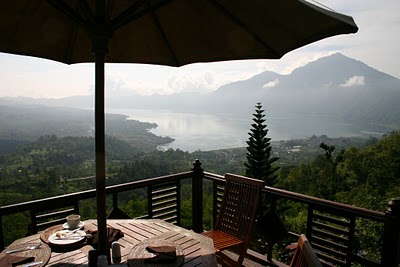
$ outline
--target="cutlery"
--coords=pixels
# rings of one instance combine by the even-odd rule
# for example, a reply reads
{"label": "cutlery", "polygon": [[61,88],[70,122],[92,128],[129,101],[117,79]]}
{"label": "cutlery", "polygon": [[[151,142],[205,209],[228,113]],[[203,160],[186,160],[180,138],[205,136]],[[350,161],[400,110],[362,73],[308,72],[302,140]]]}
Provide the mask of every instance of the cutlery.
{"label": "cutlery", "polygon": [[43,261],[39,261],[41,262],[34,262],[24,265],[20,266],[23,267],[30,267],[38,265],[43,263]]}
{"label": "cutlery", "polygon": [[79,230],[81,229],[79,228],[76,229],[67,233],[66,236],[69,236],[74,234]]}
{"label": "cutlery", "polygon": [[28,246],[23,248],[17,249],[6,251],[7,254],[15,253],[17,252],[29,250],[33,250],[39,248],[42,244],[43,243],[39,243],[39,244],[31,246]]}
{"label": "cutlery", "polygon": [[84,237],[90,237],[93,235],[89,234],[85,234],[87,235],[68,235],[61,237],[55,239],[65,240],[69,240],[80,239]]}

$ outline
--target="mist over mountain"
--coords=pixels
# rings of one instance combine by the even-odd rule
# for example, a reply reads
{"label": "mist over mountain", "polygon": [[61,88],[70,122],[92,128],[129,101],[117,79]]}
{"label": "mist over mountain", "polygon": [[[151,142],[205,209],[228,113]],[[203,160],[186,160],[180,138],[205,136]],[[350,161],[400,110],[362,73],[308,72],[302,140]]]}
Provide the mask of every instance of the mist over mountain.
{"label": "mist over mountain", "polygon": [[[337,53],[317,60],[295,70],[291,74],[283,75],[269,71],[265,71],[246,80],[226,84],[215,91],[207,94],[193,93],[184,93],[169,95],[135,96],[108,96],[106,102],[107,108],[129,109],[127,108],[167,110],[178,112],[197,112],[217,114],[219,113],[240,115],[253,113],[255,104],[260,101],[266,110],[268,116],[290,116],[290,114],[319,115],[333,116],[351,122],[377,124],[383,124],[387,126],[400,126],[400,107],[397,102],[400,97],[400,80],[368,66],[362,62]],[[59,99],[2,98],[0,98],[0,104],[12,102],[16,103],[43,104],[49,106],[59,106],[85,108],[93,108],[93,96],[75,96]]]}
{"label": "mist over mountain", "polygon": [[270,115],[275,116],[292,113],[303,114],[327,114],[340,117],[344,119],[354,121],[359,120],[364,122],[394,124],[400,125],[399,108],[395,100],[400,99],[400,80],[374,69],[359,61],[346,57],[341,54],[336,54],[317,60],[295,70],[288,76],[266,71],[247,80],[225,85],[214,92],[211,98],[214,104],[221,103],[232,112],[244,112],[254,105],[256,101],[261,101]]}

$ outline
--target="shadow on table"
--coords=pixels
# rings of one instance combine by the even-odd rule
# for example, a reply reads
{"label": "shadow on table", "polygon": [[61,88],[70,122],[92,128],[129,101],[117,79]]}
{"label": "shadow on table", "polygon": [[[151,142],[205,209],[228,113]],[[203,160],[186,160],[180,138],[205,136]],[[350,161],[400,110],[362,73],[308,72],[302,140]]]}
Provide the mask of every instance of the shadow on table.
{"label": "shadow on table", "polygon": [[52,252],[63,253],[64,253],[76,250],[80,250],[87,245],[83,244],[79,246],[70,247],[54,246],[50,246],[52,251]]}
{"label": "shadow on table", "polygon": [[128,259],[128,266],[133,267],[155,266],[160,266],[162,265],[164,267],[176,267],[181,266],[184,261],[185,257],[184,255],[179,255],[178,257],[177,255],[175,261],[171,262],[162,262],[164,261],[157,262],[153,262],[153,264],[150,263],[152,262],[144,262],[146,261],[142,258],[143,259]]}

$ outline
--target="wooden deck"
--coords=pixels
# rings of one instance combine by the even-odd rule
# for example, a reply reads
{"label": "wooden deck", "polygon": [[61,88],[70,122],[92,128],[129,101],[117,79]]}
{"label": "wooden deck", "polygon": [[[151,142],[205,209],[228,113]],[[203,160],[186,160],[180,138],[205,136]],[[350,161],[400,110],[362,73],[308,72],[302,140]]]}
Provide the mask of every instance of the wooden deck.
{"label": "wooden deck", "polygon": [[[266,261],[266,257],[262,259],[265,261],[264,264],[259,263],[246,257],[245,258],[242,265],[244,267],[263,267],[267,266],[284,267],[289,267],[289,266],[280,262],[274,261],[274,264],[266,265],[267,259]],[[227,252],[223,252],[225,253],[234,259],[235,259],[239,256],[234,253],[229,251]],[[222,265],[218,264],[219,267]]]}

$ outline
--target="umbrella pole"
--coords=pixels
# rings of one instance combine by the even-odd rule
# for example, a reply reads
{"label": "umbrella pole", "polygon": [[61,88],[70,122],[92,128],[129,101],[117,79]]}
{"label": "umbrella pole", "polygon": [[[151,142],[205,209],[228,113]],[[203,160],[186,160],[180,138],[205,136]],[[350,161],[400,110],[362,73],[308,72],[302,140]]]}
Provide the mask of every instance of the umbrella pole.
{"label": "umbrella pole", "polygon": [[104,71],[105,64],[104,59],[105,53],[96,51],[95,72],[95,151],[96,159],[95,157],[96,173],[96,191],[98,235],[98,248],[103,255],[109,256],[109,251],[107,239],[106,212],[106,208],[105,171],[105,108]]}

